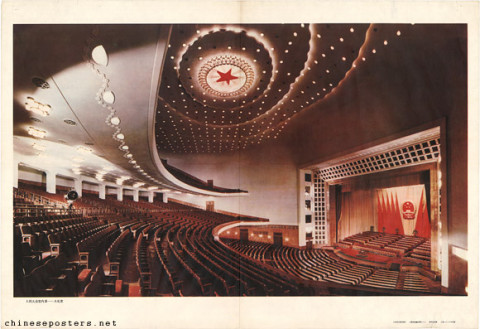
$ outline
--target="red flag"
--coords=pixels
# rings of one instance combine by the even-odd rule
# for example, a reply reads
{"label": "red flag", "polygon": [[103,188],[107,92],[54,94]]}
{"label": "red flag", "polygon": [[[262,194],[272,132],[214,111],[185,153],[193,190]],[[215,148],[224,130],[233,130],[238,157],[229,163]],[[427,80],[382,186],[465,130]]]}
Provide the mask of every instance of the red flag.
{"label": "red flag", "polygon": [[421,195],[418,212],[416,225],[415,230],[417,231],[417,235],[422,237],[429,238],[430,238],[431,232],[431,227],[429,219],[428,211],[425,200],[424,199],[424,193],[425,191],[423,190]]}

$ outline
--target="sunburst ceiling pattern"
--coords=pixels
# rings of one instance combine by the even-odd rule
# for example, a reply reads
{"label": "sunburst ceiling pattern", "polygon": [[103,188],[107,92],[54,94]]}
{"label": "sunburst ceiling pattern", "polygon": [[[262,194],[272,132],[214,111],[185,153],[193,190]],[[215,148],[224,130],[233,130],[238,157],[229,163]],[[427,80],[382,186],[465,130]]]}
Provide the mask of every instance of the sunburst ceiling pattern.
{"label": "sunburst ceiling pattern", "polygon": [[197,25],[173,25],[157,102],[156,125],[156,142],[160,154],[177,153],[216,153],[245,149],[248,145],[257,144],[277,137],[295,114],[321,100],[335,88],[355,65],[365,40],[369,25],[321,24],[283,24],[279,25],[243,25],[239,26]]}

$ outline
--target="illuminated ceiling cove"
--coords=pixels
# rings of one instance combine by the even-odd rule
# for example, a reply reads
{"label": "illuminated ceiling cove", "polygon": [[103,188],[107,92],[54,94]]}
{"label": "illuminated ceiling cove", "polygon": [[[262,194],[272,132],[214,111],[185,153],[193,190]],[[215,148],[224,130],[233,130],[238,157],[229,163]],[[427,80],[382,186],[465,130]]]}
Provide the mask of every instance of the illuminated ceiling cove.
{"label": "illuminated ceiling cove", "polygon": [[[221,196],[229,189],[236,193],[235,187],[205,187],[208,177],[191,177],[179,168],[167,169],[163,162],[182,155],[208,153],[226,153],[245,149],[277,138],[296,115],[305,110],[316,111],[320,102],[335,95],[337,90],[347,78],[368,79],[376,70],[375,60],[380,60],[396,49],[393,45],[416,33],[414,25],[340,24],[277,24],[213,25],[184,24],[164,25],[16,25],[14,32],[14,140],[15,160],[23,166],[56,172],[63,177],[74,177],[105,184],[150,190],[165,189]],[[190,183],[203,181],[204,185],[195,187]],[[171,170],[183,177],[184,181],[173,175]]]}
{"label": "illuminated ceiling cove", "polygon": [[217,153],[241,149],[277,137],[295,114],[322,100],[338,86],[350,70],[355,68],[368,34],[369,25],[321,24],[264,24],[260,25],[173,25],[171,33],[158,95],[156,122],[156,140],[159,153]]}

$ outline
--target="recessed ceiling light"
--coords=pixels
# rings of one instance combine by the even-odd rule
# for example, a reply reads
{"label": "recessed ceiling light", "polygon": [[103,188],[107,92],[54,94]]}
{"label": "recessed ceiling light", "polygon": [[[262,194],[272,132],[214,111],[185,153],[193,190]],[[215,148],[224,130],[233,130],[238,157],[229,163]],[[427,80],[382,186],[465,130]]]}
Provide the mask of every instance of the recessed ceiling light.
{"label": "recessed ceiling light", "polygon": [[129,148],[129,146],[125,145],[124,145],[120,148],[123,150],[128,150]]}
{"label": "recessed ceiling light", "polygon": [[96,63],[100,65],[107,66],[108,64],[108,56],[104,47],[102,46],[104,45],[98,45],[92,50],[91,54],[92,58]]}
{"label": "recessed ceiling light", "polygon": [[116,136],[117,139],[123,140],[125,137],[123,133],[118,133]]}

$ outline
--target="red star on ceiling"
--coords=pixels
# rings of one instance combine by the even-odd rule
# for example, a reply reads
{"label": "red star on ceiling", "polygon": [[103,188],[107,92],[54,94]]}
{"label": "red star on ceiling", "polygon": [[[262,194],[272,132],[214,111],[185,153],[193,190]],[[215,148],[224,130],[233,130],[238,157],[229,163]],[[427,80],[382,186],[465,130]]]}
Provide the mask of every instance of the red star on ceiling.
{"label": "red star on ceiling", "polygon": [[231,74],[232,69],[231,69],[225,73],[223,73],[217,70],[217,72],[220,76],[220,78],[215,82],[221,82],[225,81],[229,85],[231,80],[238,79],[238,77]]}

